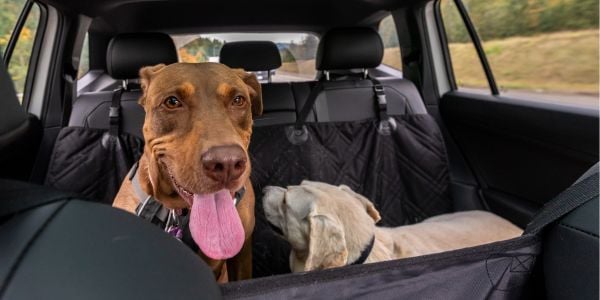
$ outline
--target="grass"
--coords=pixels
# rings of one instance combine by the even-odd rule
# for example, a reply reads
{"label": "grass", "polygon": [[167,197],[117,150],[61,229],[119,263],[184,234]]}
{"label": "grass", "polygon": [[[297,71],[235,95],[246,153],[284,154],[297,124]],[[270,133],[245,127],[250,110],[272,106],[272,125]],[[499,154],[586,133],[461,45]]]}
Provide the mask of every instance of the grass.
{"label": "grass", "polygon": [[[484,50],[492,68],[495,78],[501,89],[511,89],[528,90],[542,92],[559,92],[598,95],[599,83],[599,57],[598,53],[599,31],[595,30],[567,31],[526,37],[513,37],[501,40],[493,40],[484,42]],[[482,87],[487,88],[487,82],[474,48],[471,43],[454,43],[449,45],[455,76],[459,85],[466,87]],[[400,65],[399,49],[386,49],[384,63],[391,65]]]}

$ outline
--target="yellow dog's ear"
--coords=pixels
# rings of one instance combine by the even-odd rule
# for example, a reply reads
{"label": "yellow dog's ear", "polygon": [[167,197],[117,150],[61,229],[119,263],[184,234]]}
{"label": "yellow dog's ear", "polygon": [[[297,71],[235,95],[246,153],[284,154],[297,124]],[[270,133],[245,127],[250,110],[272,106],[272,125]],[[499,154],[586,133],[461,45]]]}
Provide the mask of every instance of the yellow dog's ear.
{"label": "yellow dog's ear", "polygon": [[252,115],[254,116],[258,116],[262,115],[263,107],[262,95],[262,91],[261,86],[257,79],[255,74],[246,72],[242,69],[234,69],[235,73],[246,83],[250,95]]}
{"label": "yellow dog's ear", "polygon": [[304,271],[308,271],[324,269],[343,266],[347,263],[348,252],[346,246],[346,242],[344,232],[342,226],[332,218],[326,215],[317,215],[312,213],[308,216],[310,230],[309,249]]}
{"label": "yellow dog's ear", "polygon": [[381,220],[381,218],[380,214],[371,201],[370,201],[365,197],[355,192],[349,187],[345,185],[340,185],[339,188],[344,191],[348,193],[360,201],[365,207],[367,212],[375,222],[376,223]]}
{"label": "yellow dog's ear", "polygon": [[150,84],[152,78],[164,68],[167,66],[164,64],[158,64],[158,65],[146,67],[141,68],[139,72],[140,78],[140,82],[143,93],[143,94],[139,101],[139,104],[144,105],[145,103],[148,88]]}

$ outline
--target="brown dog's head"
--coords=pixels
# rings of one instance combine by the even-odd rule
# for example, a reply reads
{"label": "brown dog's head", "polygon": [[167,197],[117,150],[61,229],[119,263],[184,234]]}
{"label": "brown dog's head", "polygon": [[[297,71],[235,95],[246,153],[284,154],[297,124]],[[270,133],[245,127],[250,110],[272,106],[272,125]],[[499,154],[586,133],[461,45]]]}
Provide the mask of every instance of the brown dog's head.
{"label": "brown dog's head", "polygon": [[375,224],[380,218],[379,213],[368,199],[356,193],[345,185],[335,186],[323,183],[304,180],[299,186],[290,186],[286,189],[279,187],[269,186],[264,189],[263,204],[266,218],[274,226],[280,229],[284,237],[289,241],[292,248],[290,256],[290,266],[293,272],[309,271],[344,266],[358,259],[366,244],[373,238]]}
{"label": "brown dog's head", "polygon": [[[250,164],[247,152],[252,130],[252,116],[262,114],[261,87],[254,75],[216,63],[177,63],[170,65],[158,65],[141,69],[140,75],[143,92],[140,102],[146,113],[143,131],[145,142],[144,154],[140,162],[140,182],[145,192],[153,196],[168,208],[191,208],[196,200],[210,196],[217,202],[223,198],[231,199],[232,194],[245,184],[250,174]],[[230,195],[225,195],[226,190]]]}

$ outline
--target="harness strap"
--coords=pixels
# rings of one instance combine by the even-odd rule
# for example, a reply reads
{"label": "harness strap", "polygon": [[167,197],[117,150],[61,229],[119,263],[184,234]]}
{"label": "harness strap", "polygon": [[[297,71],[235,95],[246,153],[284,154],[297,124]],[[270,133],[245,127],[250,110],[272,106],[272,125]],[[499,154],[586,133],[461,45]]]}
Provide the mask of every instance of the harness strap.
{"label": "harness strap", "polygon": [[109,110],[109,134],[115,137],[119,135],[120,131],[120,124],[121,120],[120,116],[121,104],[121,97],[124,90],[121,86],[119,88],[113,91],[112,101]]}
{"label": "harness strap", "polygon": [[350,264],[350,265],[354,265],[363,264],[366,260],[370,254],[373,248],[375,240],[375,236],[374,234],[369,243],[366,247],[361,253],[361,254],[357,260]]}
{"label": "harness strap", "polygon": [[598,198],[599,194],[599,190],[598,186],[599,180],[598,169],[598,165],[594,166],[597,171],[586,178],[576,183],[561,193],[545,205],[541,210],[526,227],[524,234],[538,234],[547,226],[592,199]]}
{"label": "harness strap", "polygon": [[323,81],[321,78],[311,90],[306,100],[304,105],[299,113],[294,127],[297,130],[302,130],[305,122],[313,108],[314,105],[319,94],[323,89]]}
{"label": "harness strap", "polygon": [[367,77],[373,84],[373,91],[375,95],[379,121],[378,132],[383,135],[390,135],[392,130],[396,129],[396,124],[394,119],[390,117],[387,112],[387,101],[384,87],[379,80],[373,77],[369,76]]}

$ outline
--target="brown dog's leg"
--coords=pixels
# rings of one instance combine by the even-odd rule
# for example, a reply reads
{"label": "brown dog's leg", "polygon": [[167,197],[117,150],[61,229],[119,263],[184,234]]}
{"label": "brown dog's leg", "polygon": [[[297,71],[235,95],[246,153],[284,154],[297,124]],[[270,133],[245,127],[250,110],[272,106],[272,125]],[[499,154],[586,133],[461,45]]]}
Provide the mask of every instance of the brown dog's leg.
{"label": "brown dog's leg", "polygon": [[132,183],[127,177],[123,182],[118,193],[117,194],[113,202],[112,206],[129,212],[131,213],[135,213],[135,210],[140,200],[139,200],[137,195],[134,190]]}
{"label": "brown dog's leg", "polygon": [[229,277],[229,281],[235,281],[248,279],[252,279],[252,237],[249,237],[245,242],[240,252],[235,256],[227,261],[227,266]]}

